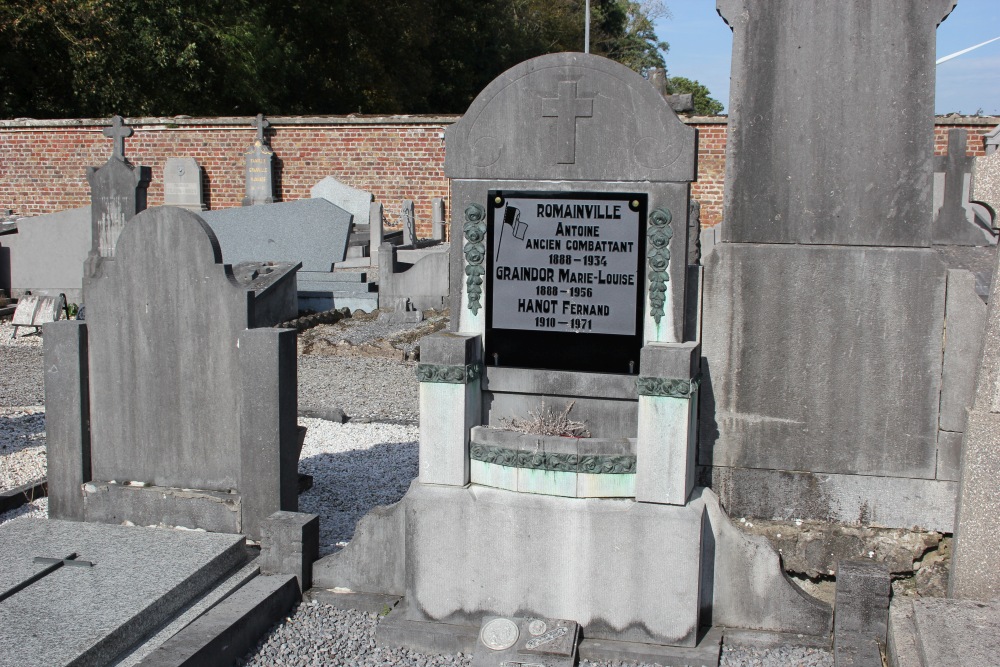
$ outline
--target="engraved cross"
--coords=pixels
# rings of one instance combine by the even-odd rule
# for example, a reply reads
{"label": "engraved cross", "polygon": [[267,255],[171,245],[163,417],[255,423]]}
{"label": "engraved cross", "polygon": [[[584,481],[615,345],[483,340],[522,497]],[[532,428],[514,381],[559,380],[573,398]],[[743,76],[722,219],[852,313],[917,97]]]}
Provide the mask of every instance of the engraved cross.
{"label": "engraved cross", "polygon": [[36,564],[47,565],[45,567],[31,576],[8,589],[0,592],[0,601],[4,600],[23,590],[32,584],[51,574],[63,566],[86,567],[92,567],[96,564],[90,561],[78,560],[78,553],[72,553],[64,558],[58,558],[36,557],[32,560]]}
{"label": "engraved cross", "polygon": [[263,114],[258,114],[255,119],[251,122],[252,126],[257,129],[257,142],[261,143],[261,145],[264,145],[264,130],[270,126],[270,123],[264,118]]}
{"label": "engraved cross", "polygon": [[556,127],[556,151],[559,164],[575,164],[576,152],[576,119],[583,117],[593,117],[593,98],[577,98],[577,81],[560,81],[558,87],[558,98],[544,98],[542,116],[557,118]]}
{"label": "engraved cross", "polygon": [[103,129],[103,135],[114,139],[114,144],[112,157],[125,161],[124,150],[124,139],[133,135],[133,129],[123,124],[123,118],[116,114],[112,119],[112,126]]}

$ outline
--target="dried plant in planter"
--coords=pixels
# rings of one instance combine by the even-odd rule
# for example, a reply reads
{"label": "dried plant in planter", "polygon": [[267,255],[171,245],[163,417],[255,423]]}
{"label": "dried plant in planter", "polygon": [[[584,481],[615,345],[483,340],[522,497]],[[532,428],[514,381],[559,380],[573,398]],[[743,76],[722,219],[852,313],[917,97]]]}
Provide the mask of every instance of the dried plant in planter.
{"label": "dried plant in planter", "polygon": [[528,410],[529,419],[505,418],[500,418],[500,428],[525,434],[574,437],[581,438],[590,437],[590,433],[584,422],[573,420],[568,416],[576,401],[570,401],[563,411],[559,413],[555,413],[542,402],[540,409],[536,412]]}

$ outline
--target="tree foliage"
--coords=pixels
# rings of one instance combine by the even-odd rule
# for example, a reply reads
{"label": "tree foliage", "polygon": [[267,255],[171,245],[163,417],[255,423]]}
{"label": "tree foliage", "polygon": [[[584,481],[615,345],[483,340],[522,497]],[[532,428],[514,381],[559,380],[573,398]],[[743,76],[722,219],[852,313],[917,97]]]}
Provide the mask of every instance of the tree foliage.
{"label": "tree foliage", "polygon": [[[522,60],[545,53],[582,50],[584,39],[584,2],[576,0],[141,0],[2,0],[0,12],[0,117],[100,117],[118,113],[127,116],[287,114],[463,112],[477,93],[498,74]],[[592,0],[591,51],[615,59],[638,71],[663,66],[667,44],[657,39],[652,23],[664,10],[661,0]]]}

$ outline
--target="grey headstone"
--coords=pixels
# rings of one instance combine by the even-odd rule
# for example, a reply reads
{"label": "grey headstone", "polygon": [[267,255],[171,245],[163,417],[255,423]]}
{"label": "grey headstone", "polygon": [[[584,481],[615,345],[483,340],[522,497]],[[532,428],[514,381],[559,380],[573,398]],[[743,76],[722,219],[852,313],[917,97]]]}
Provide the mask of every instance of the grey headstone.
{"label": "grey headstone", "polygon": [[[706,258],[704,297],[702,410],[700,462],[705,465],[909,477],[934,478],[942,363],[942,330],[945,312],[946,268],[932,249],[800,246],[721,243]],[[893,383],[891,395],[887,395],[888,378],[907,378]]]}
{"label": "grey headstone", "polygon": [[87,206],[19,220],[17,233],[4,236],[4,245],[9,248],[9,263],[10,286],[17,291],[30,291],[34,294],[57,295],[63,292],[71,303],[81,303],[84,266],[92,246],[92,224],[91,207]]}
{"label": "grey headstone", "polygon": [[245,153],[245,173],[246,195],[242,202],[244,207],[260,204],[269,204],[274,202],[273,181],[273,161],[274,153],[266,142],[265,130],[271,124],[259,114],[251,124],[257,131],[257,137],[254,143]]}
{"label": "grey headstone", "polygon": [[994,280],[991,290],[981,353],[972,406],[968,413],[962,445],[959,500],[956,515],[955,540],[949,586],[949,596],[970,599],[994,599],[1000,596],[1000,573],[995,565],[1000,556],[1000,540],[996,528],[996,518],[1000,512],[1000,497],[996,492],[996,481],[1000,476],[1000,348],[997,343],[1000,339],[1000,281]]}
{"label": "grey headstone", "polygon": [[234,264],[247,261],[301,262],[304,271],[330,271],[333,264],[345,258],[352,217],[348,212],[324,199],[307,199],[260,206],[207,211],[201,217],[212,229],[220,245],[224,262]]}
{"label": "grey headstone", "polygon": [[[732,242],[921,246],[931,242],[931,171],[936,27],[953,9],[956,0],[932,0],[915,4],[909,0],[884,0],[875,5],[868,0],[717,0],[718,11],[734,31],[725,203],[726,239]],[[855,114],[843,110],[863,110],[865,122],[859,125]]]}
{"label": "grey headstone", "polygon": [[[352,187],[341,182],[332,176],[327,176],[313,186],[310,191],[310,196],[315,199],[323,198],[352,214],[355,224],[363,224],[369,220],[370,208],[375,196],[371,192]],[[374,244],[371,249],[378,248]]]}
{"label": "grey headstone", "polygon": [[411,246],[415,245],[417,239],[416,232],[416,225],[414,209],[414,202],[411,200],[403,200],[401,204],[400,213],[400,217],[402,225],[403,241],[403,246]]}
{"label": "grey headstone", "polygon": [[132,129],[122,125],[121,116],[114,116],[112,127],[105,130],[105,135],[113,138],[115,142],[114,152],[107,162],[100,168],[87,167],[86,175],[91,191],[92,242],[85,273],[93,276],[101,260],[114,257],[114,250],[119,234],[127,221],[147,207],[147,188],[151,178],[151,170],[147,167],[134,167],[124,157],[124,138],[132,135]]}
{"label": "grey headstone", "polygon": [[882,667],[880,645],[884,646],[886,641],[889,606],[890,586],[889,568],[886,564],[869,561],[841,561],[837,568],[834,640],[835,663],[839,667]]}
{"label": "grey headstone", "polygon": [[93,567],[62,566],[22,591],[0,602],[0,664],[4,667],[50,667],[54,665],[102,665],[114,663],[116,658],[243,561],[246,555],[243,536],[50,520],[44,521],[22,518],[0,525],[0,557],[5,566],[0,573],[0,590],[6,590],[42,568],[33,562],[33,557],[63,558],[75,552],[79,560],[94,563]]}
{"label": "grey headstone", "polygon": [[575,667],[580,626],[575,621],[558,619],[531,617],[511,617],[485,616],[482,621],[471,667],[506,667],[514,665],[545,667]]}
{"label": "grey headstone", "polygon": [[203,200],[201,168],[195,158],[172,157],[167,159],[164,169],[164,204],[178,206],[197,212],[204,211],[206,207]]}
{"label": "grey headstone", "polygon": [[[255,301],[267,295],[234,279],[230,268],[222,264],[218,243],[208,226],[194,214],[179,208],[161,207],[150,210],[126,226],[119,241],[115,261],[104,264],[99,275],[85,282],[87,310],[91,461],[88,481],[128,483],[229,494],[242,508],[237,522],[247,534],[256,534],[258,522],[276,510],[296,510],[297,455],[294,330],[253,327]],[[63,394],[63,374],[48,373],[54,395]],[[104,519],[113,519],[105,507],[95,508]],[[64,378],[76,382],[72,370]]]}
{"label": "grey headstone", "polygon": [[370,246],[370,254],[373,264],[377,264],[378,250],[382,245],[384,233],[384,227],[383,208],[381,203],[372,202],[369,206],[368,218],[369,222]]}
{"label": "grey headstone", "polygon": [[47,323],[57,321],[60,317],[62,308],[65,303],[61,297],[25,295],[19,299],[11,321],[15,328],[26,326],[38,328]]}
{"label": "grey headstone", "polygon": [[697,265],[701,264],[702,251],[701,246],[701,229],[700,210],[701,206],[699,200],[691,199],[689,205],[688,228],[688,246],[687,265]]}
{"label": "grey headstone", "polygon": [[913,600],[913,621],[917,637],[917,646],[923,667],[968,667],[974,665],[995,665],[1000,654],[1000,601],[985,601],[979,602],[925,597]]}
{"label": "grey headstone", "polygon": [[261,573],[266,574],[294,574],[298,581],[300,593],[312,587],[312,576],[313,562],[318,558],[319,542],[319,515],[279,511],[269,516],[261,525]]}
{"label": "grey headstone", "polygon": [[986,134],[985,139],[985,150],[987,155],[991,155],[997,151],[998,146],[1000,146],[1000,126],[998,126]]}
{"label": "grey headstone", "polygon": [[995,151],[989,155],[977,157],[973,168],[971,200],[986,205],[992,210],[994,221],[994,226],[1000,225],[1000,152]]}
{"label": "grey headstone", "polygon": [[967,129],[951,129],[949,134],[947,155],[935,157],[935,199],[936,209],[933,233],[933,242],[939,244],[962,245],[994,245],[996,241],[990,230],[992,225],[991,215],[984,220],[979,217],[970,199],[970,187],[973,169],[976,159],[966,154]]}
{"label": "grey headstone", "polygon": [[[565,181],[690,181],[694,179],[694,137],[654,88],[626,67],[606,59],[580,53],[560,53],[526,61],[499,76],[482,91],[459,122],[446,128],[445,174],[452,179],[512,179]],[[452,218],[464,209],[464,202],[454,202]]]}

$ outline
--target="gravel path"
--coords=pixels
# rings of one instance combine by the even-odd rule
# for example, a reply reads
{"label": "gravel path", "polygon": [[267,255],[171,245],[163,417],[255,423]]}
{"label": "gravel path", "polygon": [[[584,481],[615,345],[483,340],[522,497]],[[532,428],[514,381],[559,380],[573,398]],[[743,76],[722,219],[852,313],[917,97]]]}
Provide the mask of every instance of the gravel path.
{"label": "gravel path", "polygon": [[[344,425],[318,419],[299,419],[308,429],[299,469],[314,476],[314,487],[300,496],[300,510],[321,515],[320,551],[323,555],[334,552],[352,538],[357,521],[373,507],[399,501],[417,472],[418,401],[414,362],[401,360],[415,356],[418,336],[441,324],[433,321],[415,325],[405,325],[362,316],[307,331],[301,338],[312,346],[311,354],[299,356],[299,408],[325,409],[340,408],[352,419]],[[470,665],[470,655],[427,656],[403,649],[379,649],[373,643],[379,616],[358,612],[337,610],[324,604],[304,603],[292,610],[240,664],[244,665],[426,667]],[[30,335],[10,342],[10,322],[0,323],[0,489],[9,488],[44,475],[44,395],[41,336]],[[834,665],[830,651],[785,647],[767,650],[725,646],[721,664],[726,667],[828,667]],[[17,516],[47,517],[48,500],[44,498],[0,516],[0,524]],[[582,663],[583,667],[608,667],[622,663]]]}

